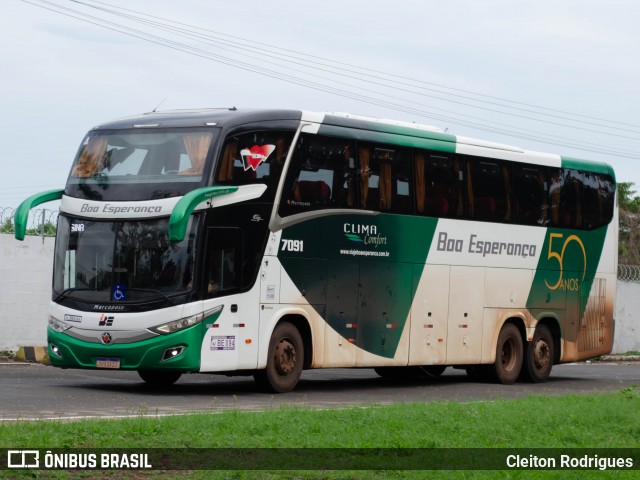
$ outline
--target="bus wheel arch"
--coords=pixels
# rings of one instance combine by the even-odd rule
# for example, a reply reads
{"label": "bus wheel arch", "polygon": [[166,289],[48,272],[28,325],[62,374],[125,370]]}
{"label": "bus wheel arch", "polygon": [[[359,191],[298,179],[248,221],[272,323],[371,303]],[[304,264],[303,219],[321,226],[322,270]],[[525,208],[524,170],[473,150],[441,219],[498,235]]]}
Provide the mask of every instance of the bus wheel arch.
{"label": "bus wheel arch", "polygon": [[311,333],[306,319],[300,315],[287,315],[279,320],[272,332],[267,349],[267,360],[265,368],[254,372],[254,378],[258,386],[265,391],[275,393],[285,393],[292,390],[297,384],[304,368],[310,365],[308,350],[307,345],[310,345]]}
{"label": "bus wheel arch", "polygon": [[301,335],[304,349],[304,354],[303,369],[308,369],[311,367],[313,356],[313,346],[311,328],[308,319],[304,316],[300,314],[287,314],[281,318],[276,326],[282,322],[286,322],[290,323],[296,327]]}
{"label": "bus wheel arch", "polygon": [[503,384],[512,384],[516,382],[520,375],[524,360],[524,343],[523,341],[525,329],[523,323],[518,319],[509,319],[503,325],[499,333],[496,345],[496,355],[494,367],[496,379]]}

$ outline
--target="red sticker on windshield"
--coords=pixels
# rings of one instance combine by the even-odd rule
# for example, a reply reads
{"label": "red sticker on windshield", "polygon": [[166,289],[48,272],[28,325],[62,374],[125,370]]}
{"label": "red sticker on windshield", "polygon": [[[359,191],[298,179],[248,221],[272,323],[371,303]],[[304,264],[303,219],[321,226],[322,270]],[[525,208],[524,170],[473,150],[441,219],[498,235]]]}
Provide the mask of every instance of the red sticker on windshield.
{"label": "red sticker on windshield", "polygon": [[240,152],[243,162],[245,172],[250,168],[255,171],[260,164],[264,162],[275,149],[275,145],[268,144],[266,145],[255,145],[247,149],[242,149]]}

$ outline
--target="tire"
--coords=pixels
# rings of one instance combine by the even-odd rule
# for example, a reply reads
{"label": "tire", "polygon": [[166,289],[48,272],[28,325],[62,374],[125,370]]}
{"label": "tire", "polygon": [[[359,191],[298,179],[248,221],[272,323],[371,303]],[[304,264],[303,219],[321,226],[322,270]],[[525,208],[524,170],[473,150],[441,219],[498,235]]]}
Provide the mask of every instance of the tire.
{"label": "tire", "polygon": [[538,325],[535,330],[533,338],[531,342],[527,342],[527,347],[524,364],[523,377],[526,379],[536,383],[541,383],[547,380],[551,372],[554,362],[555,354],[553,337],[548,327],[544,325]]}
{"label": "tire", "polygon": [[445,371],[446,367],[445,365],[430,365],[428,366],[423,366],[421,369],[429,375],[427,376],[434,377],[440,377],[444,371]]}
{"label": "tire", "polygon": [[495,372],[493,366],[489,365],[472,365],[465,368],[467,375],[471,381],[478,382],[482,382],[495,381]]}
{"label": "tire", "polygon": [[138,373],[142,380],[148,384],[154,386],[169,386],[173,384],[181,377],[182,373],[178,371],[162,370],[139,370]]}
{"label": "tire", "polygon": [[515,383],[520,375],[523,363],[523,345],[521,336],[517,327],[512,324],[505,324],[500,332],[496,348],[495,375],[498,381],[503,384],[509,385]]}
{"label": "tire", "polygon": [[297,384],[301,376],[304,358],[304,348],[301,335],[296,327],[287,321],[276,326],[269,342],[267,364],[265,369],[257,371],[254,375],[255,381],[262,390],[274,393],[283,393],[291,391]]}

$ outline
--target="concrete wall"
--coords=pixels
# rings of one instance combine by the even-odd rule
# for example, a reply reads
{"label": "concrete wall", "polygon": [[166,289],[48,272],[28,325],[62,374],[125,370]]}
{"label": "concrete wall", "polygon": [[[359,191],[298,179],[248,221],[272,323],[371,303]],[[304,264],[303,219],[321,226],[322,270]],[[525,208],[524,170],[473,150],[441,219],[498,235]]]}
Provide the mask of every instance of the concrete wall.
{"label": "concrete wall", "polygon": [[0,234],[0,350],[16,351],[19,346],[35,346],[46,345],[46,332],[49,304],[51,297],[52,263],[55,238],[45,237],[44,244],[41,237],[27,236],[23,242],[17,241],[11,234]]}
{"label": "concrete wall", "polygon": [[[52,263],[54,244],[54,238],[45,238],[44,245],[41,237],[27,236],[23,242],[16,241],[12,235],[0,234],[0,350],[16,351],[20,346],[46,346],[46,330],[49,304],[51,296]],[[630,351],[640,351],[640,287],[640,283],[630,283],[617,281],[617,309],[613,353],[624,353]]]}
{"label": "concrete wall", "polygon": [[615,326],[613,353],[625,353],[631,351],[640,351],[640,283],[625,282],[617,281],[617,292]]}

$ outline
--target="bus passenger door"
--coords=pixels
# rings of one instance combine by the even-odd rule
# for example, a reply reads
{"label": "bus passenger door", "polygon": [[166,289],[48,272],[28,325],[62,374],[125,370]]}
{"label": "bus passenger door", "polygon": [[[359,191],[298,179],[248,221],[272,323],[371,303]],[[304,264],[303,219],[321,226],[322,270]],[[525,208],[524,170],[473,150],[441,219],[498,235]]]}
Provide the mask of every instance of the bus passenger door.
{"label": "bus passenger door", "polygon": [[447,339],[447,350],[446,361],[447,365],[480,363],[482,355],[483,313],[485,283],[484,278],[485,269],[481,267],[452,266],[450,271],[449,292],[449,309]]}
{"label": "bus passenger door", "polygon": [[449,283],[450,267],[443,265],[428,265],[422,266],[414,265],[414,285],[417,285],[411,312],[410,337],[409,365],[444,365],[446,360],[447,333],[449,300]]}
{"label": "bus passenger door", "polygon": [[204,332],[204,339],[201,352],[201,371],[220,371],[255,368],[257,362],[258,342],[248,341],[258,338],[258,311],[253,305],[258,305],[258,293],[257,289],[241,294],[244,238],[244,234],[241,229],[233,227],[213,227],[207,229],[206,252],[204,271],[204,311],[221,305],[224,307],[218,318],[214,321],[206,319],[203,324]]}

